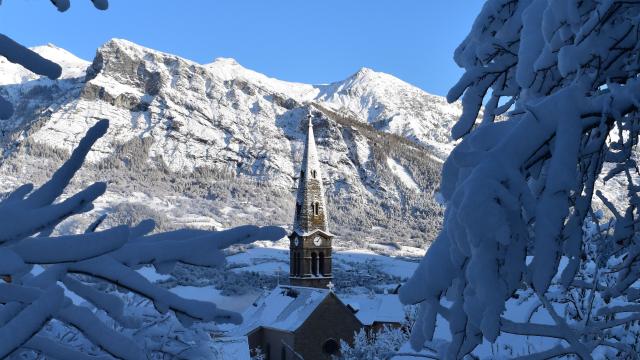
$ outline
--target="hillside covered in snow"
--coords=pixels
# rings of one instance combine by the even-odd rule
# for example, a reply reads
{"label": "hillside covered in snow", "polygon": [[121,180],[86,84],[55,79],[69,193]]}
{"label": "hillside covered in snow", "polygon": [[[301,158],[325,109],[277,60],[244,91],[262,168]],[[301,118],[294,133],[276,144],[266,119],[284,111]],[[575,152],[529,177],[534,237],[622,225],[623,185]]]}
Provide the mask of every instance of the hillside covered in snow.
{"label": "hillside covered in snow", "polygon": [[[420,246],[431,240],[439,227],[442,209],[433,198],[438,186],[441,163],[452,147],[448,129],[461,112],[459,104],[448,104],[444,98],[431,95],[392,76],[364,68],[344,80],[320,86],[280,81],[243,67],[232,59],[219,59],[203,65],[173,55],[151,50],[124,40],[113,39],[100,47],[91,63],[51,44],[33,50],[63,66],[63,74],[57,81],[38,77],[14,64],[0,60],[0,93],[15,105],[14,117],[0,124],[3,162],[0,168],[3,192],[23,182],[40,183],[59,165],[86,130],[100,118],[110,119],[110,132],[95,145],[77,185],[96,180],[109,181],[109,191],[97,206],[99,212],[108,213],[111,223],[125,223],[148,217],[156,218],[161,229],[178,227],[221,228],[245,223],[289,225],[293,216],[293,189],[299,169],[305,129],[304,118],[311,111],[327,189],[331,230],[344,242],[393,242]],[[62,228],[70,233],[85,225],[77,221]]]}

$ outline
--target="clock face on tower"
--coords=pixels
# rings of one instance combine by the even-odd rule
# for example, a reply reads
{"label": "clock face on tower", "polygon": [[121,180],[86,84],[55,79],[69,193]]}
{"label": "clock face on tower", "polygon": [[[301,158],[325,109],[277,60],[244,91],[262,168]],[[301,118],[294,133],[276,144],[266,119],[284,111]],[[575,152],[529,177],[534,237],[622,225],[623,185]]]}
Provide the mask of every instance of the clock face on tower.
{"label": "clock face on tower", "polygon": [[322,242],[322,239],[320,237],[316,236],[313,240],[314,245],[316,246],[320,246]]}

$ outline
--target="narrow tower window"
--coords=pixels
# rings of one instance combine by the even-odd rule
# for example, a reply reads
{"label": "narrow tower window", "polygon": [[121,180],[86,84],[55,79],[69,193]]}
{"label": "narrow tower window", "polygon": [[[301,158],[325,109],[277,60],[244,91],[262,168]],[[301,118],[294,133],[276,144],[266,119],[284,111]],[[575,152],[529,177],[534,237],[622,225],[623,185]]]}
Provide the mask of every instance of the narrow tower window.
{"label": "narrow tower window", "polygon": [[321,252],[319,254],[319,275],[324,276],[325,276],[325,261],[324,254],[325,253]]}
{"label": "narrow tower window", "polygon": [[293,255],[292,268],[291,275],[295,276],[299,275],[297,269],[298,271],[298,257],[297,252],[294,252]]}
{"label": "narrow tower window", "polygon": [[311,255],[311,268],[313,275],[318,275],[318,260],[317,255],[314,251]]}
{"label": "narrow tower window", "polygon": [[311,173],[313,178],[315,179],[317,174],[316,170],[312,170]]}
{"label": "narrow tower window", "polygon": [[314,215],[319,215],[319,204],[320,203],[316,202],[312,204],[313,208]]}

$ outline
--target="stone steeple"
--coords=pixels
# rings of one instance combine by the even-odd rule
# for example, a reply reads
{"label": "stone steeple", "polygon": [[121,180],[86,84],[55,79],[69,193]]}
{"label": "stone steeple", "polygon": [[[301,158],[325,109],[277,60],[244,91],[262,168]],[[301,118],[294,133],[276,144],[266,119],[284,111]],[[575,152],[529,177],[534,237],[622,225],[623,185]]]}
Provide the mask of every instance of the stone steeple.
{"label": "stone steeple", "polygon": [[296,200],[296,212],[294,220],[294,231],[301,235],[317,230],[327,231],[327,218],[325,212],[324,190],[323,186],[320,166],[314,136],[311,113],[307,116],[308,126],[307,139],[304,152],[299,180],[298,189]]}
{"label": "stone steeple", "polygon": [[318,287],[324,287],[332,280],[331,263],[332,241],[333,235],[328,232],[326,206],[319,159],[315,142],[311,114],[307,118],[308,125],[307,136],[298,185],[293,230],[290,236],[290,281],[292,285]]}

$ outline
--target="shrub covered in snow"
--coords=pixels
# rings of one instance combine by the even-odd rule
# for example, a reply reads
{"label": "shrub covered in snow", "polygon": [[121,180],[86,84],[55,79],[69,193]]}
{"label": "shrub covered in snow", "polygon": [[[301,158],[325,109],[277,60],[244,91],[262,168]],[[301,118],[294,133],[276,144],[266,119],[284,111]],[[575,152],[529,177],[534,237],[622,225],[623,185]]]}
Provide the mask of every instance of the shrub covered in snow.
{"label": "shrub covered in snow", "polygon": [[[466,72],[448,94],[449,102],[462,97],[464,112],[452,130],[452,137],[462,140],[444,164],[440,191],[447,204],[443,228],[412,278],[399,292],[404,303],[421,303],[419,317],[411,338],[413,348],[421,348],[433,338],[438,318],[446,319],[449,335],[449,345],[440,349],[442,358],[461,358],[473,352],[483,341],[494,342],[504,333],[556,338],[563,340],[531,357],[542,359],[571,353],[588,360],[607,348],[629,357],[635,356],[625,337],[600,337],[605,332],[616,332],[639,318],[638,287],[640,240],[637,236],[638,204],[634,149],[638,139],[638,117],[640,82],[638,3],[612,0],[604,1],[488,0],[478,16],[469,35],[457,49],[454,59]],[[627,208],[612,211],[617,219],[611,233],[610,252],[620,263],[612,264],[613,276],[585,277],[584,268],[588,261],[582,230],[590,210],[600,174],[605,181],[615,176],[626,176],[629,193]],[[591,315],[572,322],[569,315],[558,312],[553,298],[566,297],[577,288],[600,289],[604,303],[620,298],[622,308],[603,310],[608,316]],[[517,322],[505,317],[506,303],[524,287],[550,316],[551,323],[542,325],[528,318]],[[477,120],[482,105],[485,113]]]}
{"label": "shrub covered in snow", "polygon": [[376,332],[363,329],[356,333],[353,340],[353,344],[350,344],[343,340],[340,343],[340,359],[347,360],[375,360],[388,358],[390,355],[399,350],[402,345],[407,341],[409,336],[406,329],[396,328],[390,327],[385,325],[383,328]]}

